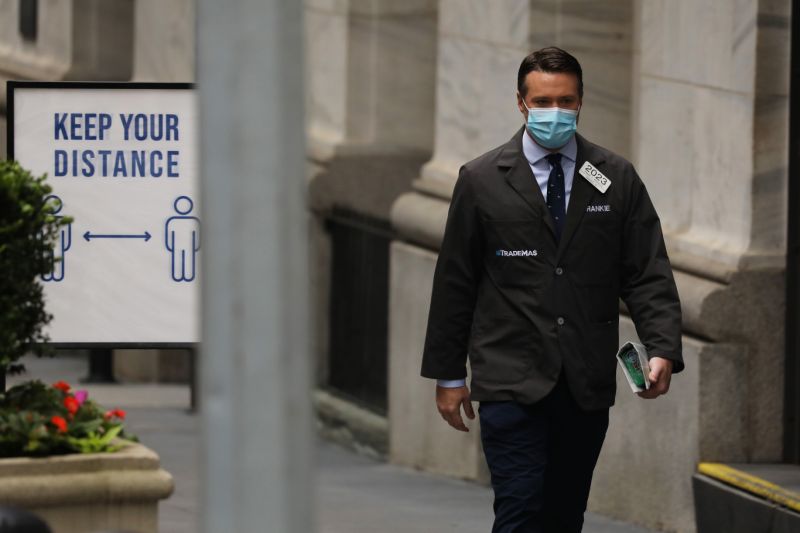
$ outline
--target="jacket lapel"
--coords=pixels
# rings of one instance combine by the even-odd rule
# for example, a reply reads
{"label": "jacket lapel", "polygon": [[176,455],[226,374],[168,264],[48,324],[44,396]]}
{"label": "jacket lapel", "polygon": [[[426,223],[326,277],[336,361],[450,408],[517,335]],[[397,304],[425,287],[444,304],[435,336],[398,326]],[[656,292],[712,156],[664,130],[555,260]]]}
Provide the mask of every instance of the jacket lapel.
{"label": "jacket lapel", "polygon": [[524,125],[505,146],[498,160],[498,166],[508,168],[505,178],[509,184],[533,210],[537,215],[541,216],[551,233],[555,238],[555,228],[554,223],[548,211],[543,197],[529,163],[522,152],[522,137],[524,130]]}
{"label": "jacket lapel", "polygon": [[600,165],[604,160],[603,156],[599,153],[581,136],[576,134],[577,148],[578,146],[572,186],[565,225],[557,253],[557,261],[561,260],[562,256],[579,225],[586,211],[588,204],[596,190],[579,172],[583,164],[587,161],[596,166]]}

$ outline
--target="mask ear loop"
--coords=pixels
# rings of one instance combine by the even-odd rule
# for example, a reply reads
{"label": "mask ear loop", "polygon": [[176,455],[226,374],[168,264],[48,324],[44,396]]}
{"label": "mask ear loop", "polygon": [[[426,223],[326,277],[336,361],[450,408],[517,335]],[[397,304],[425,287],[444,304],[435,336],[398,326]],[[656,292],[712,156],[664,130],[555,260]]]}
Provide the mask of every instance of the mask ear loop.
{"label": "mask ear loop", "polygon": [[524,99],[518,91],[516,94],[522,103],[525,108],[530,112],[531,108],[528,107]]}

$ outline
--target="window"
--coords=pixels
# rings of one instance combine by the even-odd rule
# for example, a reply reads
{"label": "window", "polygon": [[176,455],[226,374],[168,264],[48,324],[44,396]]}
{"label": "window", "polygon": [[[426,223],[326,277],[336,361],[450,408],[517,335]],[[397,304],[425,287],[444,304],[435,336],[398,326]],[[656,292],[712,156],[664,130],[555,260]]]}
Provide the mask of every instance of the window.
{"label": "window", "polygon": [[330,301],[329,386],[342,395],[377,412],[385,413],[387,406],[387,357],[389,250],[391,229],[388,223],[352,212],[337,209],[327,221],[332,240],[332,263]]}
{"label": "window", "polygon": [[37,37],[38,23],[38,0],[20,0],[19,19],[19,31],[25,41],[36,41]]}

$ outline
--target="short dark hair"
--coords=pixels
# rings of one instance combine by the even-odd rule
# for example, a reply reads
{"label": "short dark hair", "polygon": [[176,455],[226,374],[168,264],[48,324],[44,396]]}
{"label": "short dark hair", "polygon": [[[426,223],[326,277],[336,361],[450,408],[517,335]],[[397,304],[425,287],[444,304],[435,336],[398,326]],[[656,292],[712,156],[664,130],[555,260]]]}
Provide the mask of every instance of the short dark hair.
{"label": "short dark hair", "polygon": [[579,95],[582,99],[583,91],[582,69],[577,59],[563,49],[556,47],[547,47],[533,52],[524,58],[519,68],[517,86],[521,96],[525,97],[527,90],[525,80],[528,74],[533,71],[537,71],[551,73],[571,73],[576,75],[578,82],[578,87]]}

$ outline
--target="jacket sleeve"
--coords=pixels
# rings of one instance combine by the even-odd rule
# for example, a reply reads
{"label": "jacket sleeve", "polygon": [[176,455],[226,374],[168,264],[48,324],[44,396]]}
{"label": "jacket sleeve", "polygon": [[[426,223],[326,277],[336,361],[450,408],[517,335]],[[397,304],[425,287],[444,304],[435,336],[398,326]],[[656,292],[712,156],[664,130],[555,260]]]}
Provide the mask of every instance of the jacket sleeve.
{"label": "jacket sleeve", "polygon": [[427,329],[422,361],[421,375],[430,378],[450,380],[466,378],[466,363],[469,339],[477,293],[477,287],[481,274],[481,256],[482,238],[475,195],[466,168],[462,167],[454,188],[443,238],[435,269]]}
{"label": "jacket sleeve", "polygon": [[623,233],[623,251],[621,275],[621,295],[630,313],[638,335],[650,355],[667,358],[673,361],[673,374],[684,370],[681,339],[682,323],[680,302],[666,249],[659,219],[645,187],[633,168],[627,169],[633,176],[629,197],[629,205]]}

